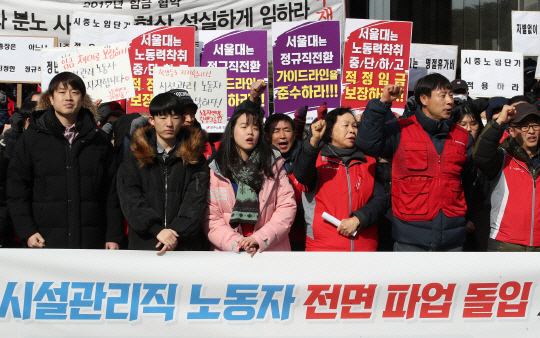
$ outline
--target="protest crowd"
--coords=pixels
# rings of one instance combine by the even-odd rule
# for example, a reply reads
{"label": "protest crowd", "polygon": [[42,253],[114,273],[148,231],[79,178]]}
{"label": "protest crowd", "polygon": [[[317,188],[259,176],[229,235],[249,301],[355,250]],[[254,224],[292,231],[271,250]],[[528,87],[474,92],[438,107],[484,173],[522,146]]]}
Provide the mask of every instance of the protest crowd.
{"label": "protest crowd", "polygon": [[399,84],[386,84],[380,97],[371,99],[362,115],[347,106],[330,109],[322,101],[313,123],[306,123],[307,106],[298,107],[292,116],[274,113],[265,119],[260,96],[268,88],[264,81],[254,81],[248,98],[236,107],[222,134],[207,134],[195,118],[198,107],[185,89],[175,89],[154,96],[149,106],[149,114],[126,114],[118,102],[94,102],[86,92],[85,81],[71,72],[62,72],[55,76],[44,93],[28,88],[22,105],[16,109],[7,109],[7,96],[13,100],[13,89],[2,85],[2,117],[6,118],[2,135],[0,177],[0,244],[6,248],[126,249],[164,251],[211,250],[255,253],[272,251],[540,251],[540,158],[538,144],[540,134],[539,87],[534,79],[526,81],[523,93],[514,97],[469,98],[466,80],[450,80],[435,72],[419,79],[401,117],[391,111],[392,104],[407,91]]}

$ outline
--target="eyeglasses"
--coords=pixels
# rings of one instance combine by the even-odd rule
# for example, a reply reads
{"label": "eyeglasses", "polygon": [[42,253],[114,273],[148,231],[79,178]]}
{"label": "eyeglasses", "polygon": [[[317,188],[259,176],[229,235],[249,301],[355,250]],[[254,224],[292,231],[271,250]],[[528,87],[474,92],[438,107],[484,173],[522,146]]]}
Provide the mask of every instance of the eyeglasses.
{"label": "eyeglasses", "polygon": [[478,123],[476,122],[460,122],[462,123],[458,123],[458,125],[465,129],[467,129],[467,125],[473,131],[477,130],[479,127]]}
{"label": "eyeglasses", "polygon": [[539,131],[540,129],[540,125],[538,124],[528,124],[530,125],[515,126],[513,127],[519,129],[523,132],[528,132],[532,127],[533,131]]}

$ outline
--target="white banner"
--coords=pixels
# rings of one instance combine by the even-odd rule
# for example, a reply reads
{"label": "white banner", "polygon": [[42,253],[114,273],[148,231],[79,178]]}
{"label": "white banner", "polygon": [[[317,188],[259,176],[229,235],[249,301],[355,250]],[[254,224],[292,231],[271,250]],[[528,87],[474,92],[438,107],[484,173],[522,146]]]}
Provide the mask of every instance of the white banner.
{"label": "white banner", "polygon": [[58,65],[57,58],[64,55],[68,54],[70,50],[74,48],[68,47],[59,47],[57,48],[46,48],[41,50],[41,83],[42,91],[45,92],[48,88],[48,86],[53,77],[60,72],[58,69]]}
{"label": "white banner", "polygon": [[87,47],[80,47],[68,50],[68,54],[62,55],[57,57],[58,68],[59,72],[69,71],[78,75],[85,82],[87,93],[91,96],[93,100],[101,99],[105,102],[124,99],[135,96],[135,93],[127,44],[126,42],[117,43],[105,46]]}
{"label": "white banner", "polygon": [[540,56],[540,33],[538,29],[540,22],[540,12],[536,11],[535,12],[529,11],[512,11],[512,51],[522,53],[526,56]]}
{"label": "white banner", "polygon": [[126,31],[127,28],[132,26],[134,22],[134,17],[126,15],[105,14],[85,12],[73,12],[70,42],[70,46],[100,46],[129,40]]}
{"label": "white banner", "polygon": [[15,82],[20,83],[22,82],[41,83],[41,66],[40,57],[41,49],[49,47],[55,47],[55,37],[33,37],[11,36],[0,36],[0,82]]}
{"label": "white banner", "polygon": [[477,97],[486,97],[501,96],[509,98],[514,96],[523,94],[523,54],[519,53],[494,51],[466,50],[461,50],[461,71],[463,79],[467,82],[469,89],[469,95]]}
{"label": "white banner", "polygon": [[344,28],[345,10],[344,0],[293,0],[285,2],[277,0],[270,0],[258,2],[251,0],[229,0],[225,1],[205,0],[136,0],[132,1],[124,0],[98,1],[70,0],[2,0],[0,26],[2,35],[20,35],[24,31],[32,35],[45,36],[58,36],[62,47],[70,42],[71,25],[73,12],[87,12],[120,15],[129,15],[134,16],[135,25],[164,26],[193,26],[200,30],[227,29],[244,30],[259,29],[270,30],[272,22],[281,21],[318,21],[339,20]]}
{"label": "white banner", "polygon": [[166,92],[173,89],[185,89],[198,107],[196,118],[201,124],[203,130],[212,133],[219,133],[223,132],[227,123],[227,69],[222,67],[155,67],[153,78],[153,90],[154,96],[160,93]]}
{"label": "white banner", "polygon": [[411,44],[409,70],[409,75],[408,90],[413,91],[418,80],[426,75],[433,73],[439,73],[447,77],[450,81],[454,80],[456,75],[457,61],[458,46],[450,45],[415,44],[414,44]]}
{"label": "white banner", "polygon": [[1,249],[0,257],[0,323],[4,337],[322,337],[537,337],[540,329],[540,296],[538,292],[540,261],[537,253],[303,253],[264,252],[251,258],[247,253],[239,254],[227,252],[167,252],[161,257],[154,252],[132,251],[21,249]]}

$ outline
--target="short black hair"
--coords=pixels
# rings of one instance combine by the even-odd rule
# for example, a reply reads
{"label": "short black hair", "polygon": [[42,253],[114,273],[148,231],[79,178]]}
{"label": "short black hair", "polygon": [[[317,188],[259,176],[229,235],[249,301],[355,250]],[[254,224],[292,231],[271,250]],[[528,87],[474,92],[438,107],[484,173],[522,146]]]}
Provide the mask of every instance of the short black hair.
{"label": "short black hair", "polygon": [[149,108],[150,113],[153,117],[157,115],[163,116],[164,115],[183,115],[184,113],[185,107],[181,99],[175,95],[171,93],[162,93],[155,96],[150,103]]}
{"label": "short black hair", "polygon": [[444,76],[438,73],[433,73],[425,76],[419,79],[415,86],[414,90],[415,100],[418,105],[423,106],[420,97],[425,94],[429,99],[433,90],[441,89],[452,90],[452,86],[450,81]]}
{"label": "short black hair", "polygon": [[332,134],[333,128],[337,120],[338,116],[341,116],[347,113],[348,113],[352,114],[354,118],[356,116],[355,115],[351,109],[352,108],[339,107],[327,113],[324,119],[326,122],[326,129],[322,139],[325,143],[329,144],[332,140],[331,136]]}
{"label": "short black hair", "polygon": [[285,114],[279,113],[274,113],[267,118],[264,125],[264,133],[268,135],[270,134],[270,127],[272,123],[276,122],[283,121],[287,122],[291,124],[291,129],[292,127],[294,131],[294,123],[293,119],[289,116]]}
{"label": "short black hair", "polygon": [[66,88],[68,84],[74,89],[80,91],[83,98],[86,94],[86,89],[84,81],[77,75],[73,73],[69,72],[62,72],[53,77],[49,84],[47,92],[49,96],[53,96],[54,91],[55,91],[62,85]]}
{"label": "short black hair", "polygon": [[532,103],[529,97],[524,95],[517,95],[508,100],[508,105],[511,105],[518,102],[522,102],[522,101],[526,102],[530,104],[532,104]]}

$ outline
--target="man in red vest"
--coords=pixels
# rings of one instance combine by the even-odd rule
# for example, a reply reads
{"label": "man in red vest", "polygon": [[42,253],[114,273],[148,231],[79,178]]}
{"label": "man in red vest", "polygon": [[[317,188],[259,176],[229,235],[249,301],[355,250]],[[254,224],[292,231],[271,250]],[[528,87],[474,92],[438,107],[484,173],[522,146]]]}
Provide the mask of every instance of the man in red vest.
{"label": "man in red vest", "polygon": [[403,90],[400,85],[386,85],[380,99],[373,99],[368,103],[360,125],[356,143],[367,155],[386,158],[393,157],[392,172],[392,193],[394,251],[462,251],[466,236],[466,207],[464,187],[471,188],[476,176],[475,169],[471,154],[474,143],[472,136],[464,129],[454,124],[451,117],[454,100],[450,81],[440,74],[429,74],[418,81],[414,90],[417,109],[411,117],[385,123],[385,118],[390,110],[393,101],[401,97]]}
{"label": "man in red vest", "polygon": [[[491,231],[488,246],[488,251],[524,252],[533,251],[540,251],[540,183],[538,178],[540,171],[540,157],[538,153],[538,140],[540,136],[540,115],[536,107],[528,103],[520,103],[514,106],[505,105],[497,119],[493,120],[487,125],[479,139],[474,151],[474,161],[478,167],[489,179],[493,180],[494,186],[491,196],[491,213],[490,217]],[[505,131],[508,123],[510,136],[499,144],[501,137]]]}

